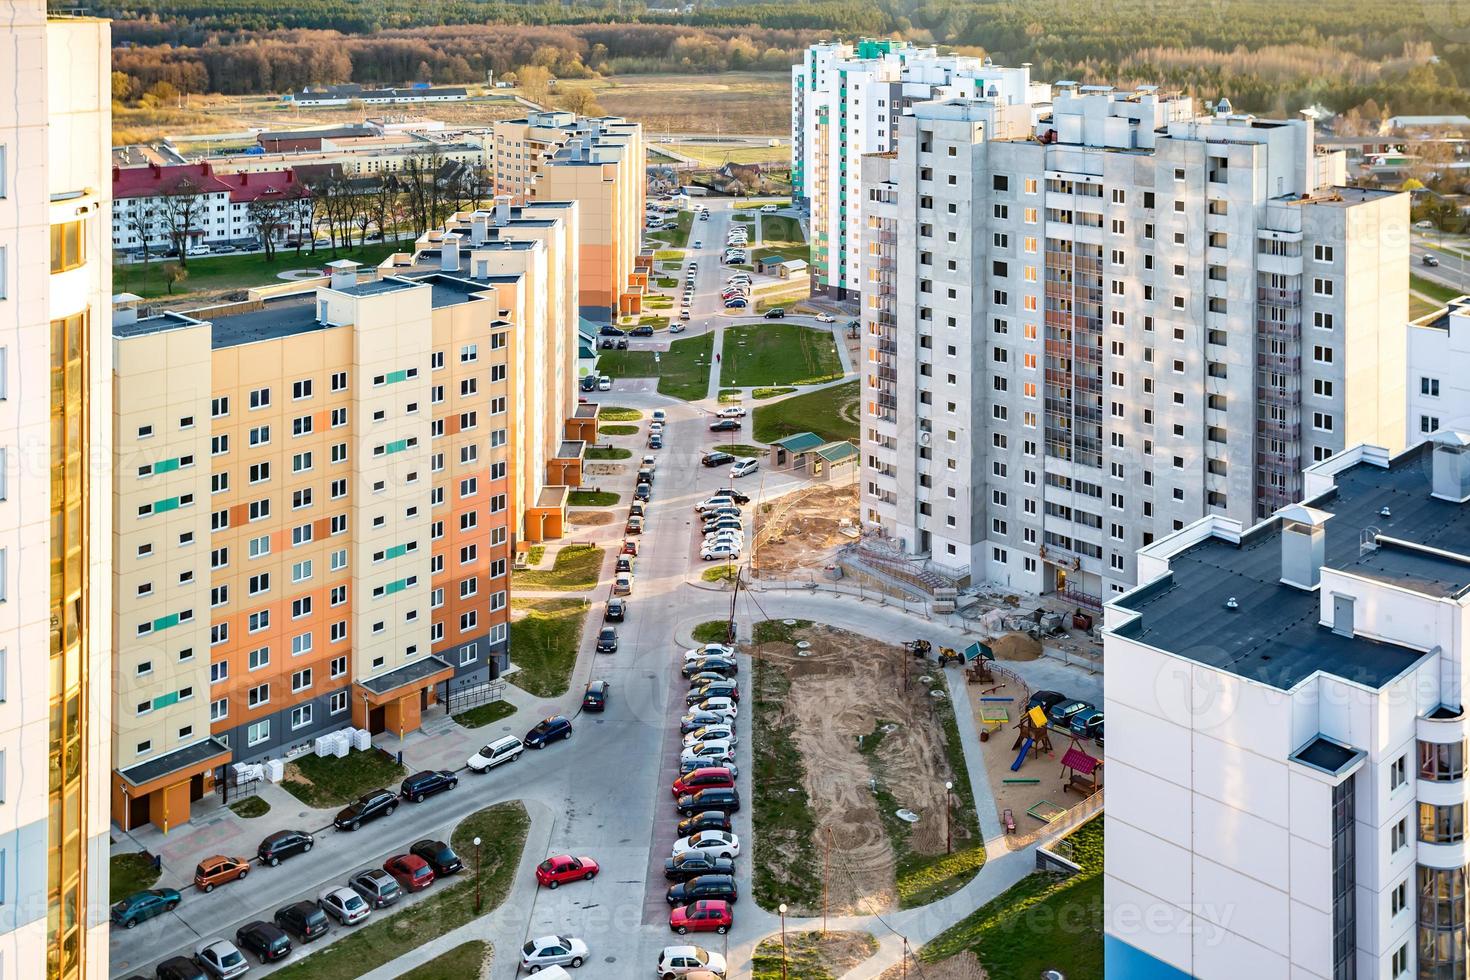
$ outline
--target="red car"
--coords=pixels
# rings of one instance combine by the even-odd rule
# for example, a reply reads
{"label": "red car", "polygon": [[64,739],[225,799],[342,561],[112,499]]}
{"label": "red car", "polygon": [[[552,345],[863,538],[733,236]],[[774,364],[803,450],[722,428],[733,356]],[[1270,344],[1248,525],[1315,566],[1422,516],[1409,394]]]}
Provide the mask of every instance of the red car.
{"label": "red car", "polygon": [[696,769],[677,778],[672,785],[673,795],[676,799],[682,795],[693,793],[699,790],[713,788],[733,788],[735,784],[733,774],[728,767],[705,767]]}
{"label": "red car", "polygon": [[410,854],[401,854],[391,858],[383,864],[383,869],[394,878],[406,892],[413,892],[425,889],[435,880],[435,874],[432,868],[420,857]]}
{"label": "red car", "polygon": [[536,867],[536,877],[539,884],[555,890],[563,882],[579,880],[593,880],[600,868],[595,860],[586,856],[574,857],[567,854],[547,858]]}
{"label": "red car", "polygon": [[707,932],[711,931],[721,934],[726,934],[733,924],[733,915],[727,902],[722,900],[701,900],[687,906],[677,907],[672,910],[670,916],[670,929],[681,935],[691,932]]}

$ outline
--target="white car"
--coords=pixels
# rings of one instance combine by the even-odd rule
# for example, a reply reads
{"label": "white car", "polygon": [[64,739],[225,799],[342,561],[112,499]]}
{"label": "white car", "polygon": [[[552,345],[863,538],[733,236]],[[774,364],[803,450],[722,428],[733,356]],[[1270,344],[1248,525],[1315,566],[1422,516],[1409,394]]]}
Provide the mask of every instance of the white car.
{"label": "white car", "polygon": [[598,378],[598,391],[611,391],[612,387],[612,377],[605,375],[603,375]]}
{"label": "white car", "polygon": [[765,204],[760,209],[761,213],[776,213],[778,210],[778,206],[774,204]]}
{"label": "white car", "polygon": [[731,722],[738,717],[738,705],[731,699],[727,697],[710,697],[690,706],[690,711],[700,711],[724,717]]}
{"label": "white car", "polygon": [[696,240],[690,243],[693,249],[698,249],[702,248],[702,241]]}
{"label": "white car", "polygon": [[746,476],[756,472],[759,468],[759,460],[755,458],[744,458],[737,460],[732,467],[730,475],[734,478]]}
{"label": "white car", "polygon": [[742,418],[746,416],[747,410],[742,406],[728,406],[720,409],[715,413],[717,418]]}
{"label": "white car", "polygon": [[708,498],[696,504],[694,508],[697,512],[702,512],[715,509],[721,507],[727,507],[734,506],[734,501],[732,497],[720,495],[716,495]]}
{"label": "white car", "polygon": [[[731,536],[726,532],[719,532],[720,536],[707,538],[702,542],[701,549],[702,553],[706,551],[714,552],[723,549],[729,549],[735,553],[731,556],[723,556],[737,559],[743,548],[743,540],[737,536]],[[716,560],[714,557],[705,560]]]}
{"label": "white car", "polygon": [[731,746],[737,744],[738,739],[733,728],[729,725],[707,725],[685,735],[683,744],[685,748],[690,748],[702,742],[716,740],[728,742]]}
{"label": "white car", "polygon": [[642,456],[641,467],[644,469],[655,470],[657,465],[657,456],[651,454]]}
{"label": "white car", "polygon": [[655,422],[662,423],[666,421],[667,419],[666,411],[662,409],[655,409],[651,415],[651,420]]}
{"label": "white car", "polygon": [[357,892],[345,887],[327,888],[319,894],[319,905],[342,925],[350,925],[365,919],[371,913],[371,908]]}
{"label": "white car", "polygon": [[826,313],[818,313],[815,318],[818,322],[827,323],[831,323],[835,322],[835,318],[833,315]]}
{"label": "white car", "polygon": [[504,736],[483,747],[467,760],[467,768],[476,773],[483,773],[502,763],[516,760],[524,750],[524,746],[520,738],[513,736]]}
{"label": "white car", "polygon": [[196,948],[194,959],[210,976],[223,980],[230,980],[243,974],[249,970],[249,965],[242,953],[233,943],[224,939],[216,939],[205,942]]}
{"label": "white car", "polygon": [[676,858],[683,853],[699,852],[716,857],[734,858],[740,854],[740,842],[736,835],[727,831],[706,830],[675,841],[672,850],[672,856]]}
{"label": "white car", "polygon": [[579,968],[588,957],[588,947],[582,940],[572,937],[550,935],[529,940],[522,946],[521,968],[532,973],[537,973],[549,966]]}
{"label": "white car", "polygon": [[697,946],[666,946],[660,953],[656,967],[656,976],[661,980],[673,980],[693,972],[706,971],[714,974],[719,977],[726,977],[726,959],[719,953],[706,950]]}
{"label": "white car", "polygon": [[682,750],[680,757],[681,766],[696,762],[697,767],[731,765],[734,761],[734,747],[726,743],[712,743],[714,744],[689,747]]}
{"label": "white car", "polygon": [[686,651],[684,657],[685,661],[711,656],[716,656],[729,658],[735,656],[736,648],[728,645],[715,643],[709,643]]}
{"label": "white car", "polygon": [[729,560],[739,560],[741,556],[741,549],[739,544],[731,542],[718,542],[711,545],[707,545],[701,548],[701,558],[706,561]]}

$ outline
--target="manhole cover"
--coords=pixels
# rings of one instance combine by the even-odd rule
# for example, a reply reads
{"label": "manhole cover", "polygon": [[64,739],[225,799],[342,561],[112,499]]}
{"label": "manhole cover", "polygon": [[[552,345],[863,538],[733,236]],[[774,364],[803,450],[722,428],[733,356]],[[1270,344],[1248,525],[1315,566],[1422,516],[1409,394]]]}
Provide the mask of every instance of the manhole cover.
{"label": "manhole cover", "polygon": [[927,684],[933,682],[933,677],[930,675],[922,675],[918,678],[921,683]]}
{"label": "manhole cover", "polygon": [[896,811],[895,815],[900,819],[907,823],[913,824],[919,822],[920,819],[919,815],[910,810],[904,808]]}
{"label": "manhole cover", "polygon": [[783,624],[787,626],[795,626],[797,621],[798,620],[792,619],[783,619]]}
{"label": "manhole cover", "polygon": [[938,699],[942,699],[948,696],[945,691],[938,689],[934,689],[929,692],[931,697]]}
{"label": "manhole cover", "polygon": [[797,653],[798,657],[806,658],[811,656],[811,652],[803,650]]}
{"label": "manhole cover", "polygon": [[797,642],[796,646],[798,650],[808,650],[811,645],[809,641],[803,640]]}
{"label": "manhole cover", "polygon": [[899,726],[897,724],[891,723],[882,726],[881,730],[886,734],[890,734],[898,730]]}

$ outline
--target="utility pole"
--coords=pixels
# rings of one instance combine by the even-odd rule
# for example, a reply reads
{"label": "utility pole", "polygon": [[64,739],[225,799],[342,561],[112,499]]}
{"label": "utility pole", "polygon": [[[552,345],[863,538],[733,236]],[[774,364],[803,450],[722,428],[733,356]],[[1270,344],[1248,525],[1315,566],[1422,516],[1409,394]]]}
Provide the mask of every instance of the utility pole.
{"label": "utility pole", "polygon": [[827,919],[828,915],[830,859],[832,833],[830,825],[827,829],[826,840],[824,846],[823,898],[823,921],[822,934],[825,939],[828,929]]}
{"label": "utility pole", "polygon": [[906,980],[907,974],[907,964],[909,956],[908,949],[908,943],[906,937],[902,937],[903,943],[903,952],[901,962],[901,974],[902,980]]}
{"label": "utility pole", "polygon": [[951,792],[953,785],[952,781],[946,781],[945,786],[946,796],[945,803],[946,807],[945,811],[946,815],[945,823],[946,835],[946,854],[952,853],[951,812]]}

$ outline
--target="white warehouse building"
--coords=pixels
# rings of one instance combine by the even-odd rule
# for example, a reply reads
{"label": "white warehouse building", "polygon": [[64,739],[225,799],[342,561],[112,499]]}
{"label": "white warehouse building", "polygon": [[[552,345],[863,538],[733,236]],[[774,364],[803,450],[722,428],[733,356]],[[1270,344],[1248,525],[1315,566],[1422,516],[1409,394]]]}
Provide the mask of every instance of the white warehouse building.
{"label": "white warehouse building", "polygon": [[1467,655],[1470,651],[1470,433],[1447,430],[1393,458],[1384,448],[1359,445],[1305,470],[1305,498],[1249,529],[1223,516],[1208,516],[1139,551],[1139,586],[1105,607],[1105,710],[1109,720],[1104,950],[1109,978],[1363,978],[1464,978],[1467,966],[1465,784]]}

